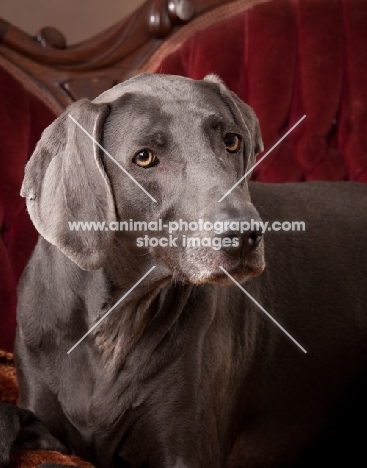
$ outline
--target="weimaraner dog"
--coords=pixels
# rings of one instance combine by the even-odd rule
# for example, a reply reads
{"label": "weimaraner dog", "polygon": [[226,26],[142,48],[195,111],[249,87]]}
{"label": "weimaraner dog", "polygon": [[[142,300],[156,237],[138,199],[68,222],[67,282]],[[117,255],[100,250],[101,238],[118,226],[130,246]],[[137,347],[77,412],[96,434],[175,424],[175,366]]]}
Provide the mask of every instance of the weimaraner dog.
{"label": "weimaraner dog", "polygon": [[[44,132],[26,168],[22,190],[32,221],[41,235],[20,282],[16,358],[20,392],[19,406],[0,405],[0,466],[6,466],[11,450],[42,448],[77,454],[101,468],[254,468],[366,466],[367,241],[367,187],[356,182],[273,184],[249,183],[247,174],[263,146],[255,113],[213,75],[201,81],[172,76],[140,75],[107,91],[93,101],[83,100],[73,104]],[[224,229],[219,235],[210,230],[209,240],[220,237],[221,249],[200,245],[188,248],[182,241],[189,234],[181,230],[169,246],[163,245],[164,230],[155,232],[156,244],[137,244],[146,234],[127,229],[71,230],[70,222],[94,222],[117,223],[134,220],[167,224],[176,219],[186,223],[199,219],[223,223]],[[240,222],[261,221],[304,221],[305,231],[264,233],[256,227],[240,231]],[[201,240],[209,233],[202,231],[194,233]],[[243,181],[227,193],[242,177]]]}

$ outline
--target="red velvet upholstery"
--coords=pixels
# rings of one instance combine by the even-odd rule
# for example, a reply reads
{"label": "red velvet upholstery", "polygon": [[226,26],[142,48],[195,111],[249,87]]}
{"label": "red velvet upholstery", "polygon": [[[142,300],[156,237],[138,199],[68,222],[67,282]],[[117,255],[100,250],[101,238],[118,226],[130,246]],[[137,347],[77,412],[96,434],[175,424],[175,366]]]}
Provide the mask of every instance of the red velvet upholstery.
{"label": "red velvet upholstery", "polygon": [[[244,100],[253,106],[259,117],[266,149],[270,148],[289,127],[305,113],[307,119],[257,167],[254,175],[257,180],[276,182],[322,179],[327,180],[355,180],[367,182],[367,86],[366,78],[367,50],[367,2],[363,0],[273,0],[200,31],[164,60],[158,68],[158,72],[178,74],[200,79],[209,73],[216,73]],[[17,81],[0,68],[0,93],[1,97],[0,118],[0,228],[0,348],[12,350],[15,326],[15,288],[22,270],[37,239],[37,235],[25,211],[24,202],[19,195],[24,166],[44,128],[53,120],[54,116],[46,106],[23,88]]]}
{"label": "red velvet upholstery", "polygon": [[366,71],[367,55],[367,2],[363,0],[274,0],[255,7],[198,32],[164,60],[156,70],[160,73],[178,74],[201,80],[207,73],[217,73],[229,87],[254,108],[259,118],[266,150],[270,148],[290,126],[306,113],[306,118],[296,130],[284,141],[259,165],[254,174],[256,180],[275,182],[310,180],[352,180],[367,182],[367,79]]}
{"label": "red velvet upholstery", "polygon": [[15,327],[16,286],[22,271],[35,245],[37,238],[37,233],[25,209],[25,203],[19,194],[24,172],[24,167],[35,146],[44,128],[52,122],[54,116],[44,104],[23,88],[19,82],[4,70],[0,68],[0,180],[0,225],[1,229],[0,244],[0,349],[12,350],[14,341]]}

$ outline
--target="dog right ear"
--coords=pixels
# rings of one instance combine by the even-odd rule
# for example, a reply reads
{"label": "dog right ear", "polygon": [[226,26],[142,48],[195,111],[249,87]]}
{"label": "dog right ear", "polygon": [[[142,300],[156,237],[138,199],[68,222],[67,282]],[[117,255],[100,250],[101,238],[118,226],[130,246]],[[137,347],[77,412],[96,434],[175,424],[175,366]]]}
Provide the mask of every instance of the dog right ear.
{"label": "dog right ear", "polygon": [[235,93],[229,90],[221,79],[221,78],[214,74],[206,76],[203,80],[218,85],[222,97],[227,105],[232,109],[233,113],[237,118],[237,121],[242,124],[243,128],[246,129],[249,138],[248,145],[248,150],[246,156],[248,162],[246,170],[250,169],[255,162],[256,158],[256,155],[264,150],[264,149],[259,122],[252,108],[241,100]]}
{"label": "dog right ear", "polygon": [[229,99],[228,101],[234,111],[234,114],[238,116],[238,121],[243,123],[243,127],[247,130],[249,138],[249,145],[246,157],[247,161],[247,165],[246,172],[256,163],[256,155],[262,152],[264,148],[259,122],[253,109],[249,105],[245,103],[233,92],[227,89],[227,95]]}
{"label": "dog right ear", "polygon": [[69,222],[88,221],[109,223],[116,220],[114,200],[110,184],[101,159],[102,150],[96,143],[102,143],[104,123],[109,113],[109,106],[105,104],[95,104],[87,100],[81,100],[71,106],[44,131],[26,168],[21,193],[27,200],[27,207],[31,218],[37,230],[47,241],[56,246],[82,269],[95,270],[102,266],[113,239],[113,231],[94,231],[70,230]]}

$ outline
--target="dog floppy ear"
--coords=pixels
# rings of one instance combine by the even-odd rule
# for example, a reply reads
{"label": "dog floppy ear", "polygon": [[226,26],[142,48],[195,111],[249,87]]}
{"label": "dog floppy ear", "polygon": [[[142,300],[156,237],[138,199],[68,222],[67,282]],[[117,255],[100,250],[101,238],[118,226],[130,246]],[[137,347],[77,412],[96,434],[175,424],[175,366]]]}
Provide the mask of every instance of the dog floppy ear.
{"label": "dog floppy ear", "polygon": [[26,168],[21,193],[25,197],[28,210],[35,227],[44,238],[58,248],[81,268],[87,270],[95,270],[102,266],[113,238],[113,231],[94,231],[70,230],[69,222],[88,221],[109,223],[116,220],[115,209],[112,191],[101,158],[102,151],[82,129],[70,118],[69,113],[98,143],[102,142],[104,122],[109,112],[108,104],[94,104],[87,100],[81,100],[71,106],[44,131]]}
{"label": "dog floppy ear", "polygon": [[255,162],[256,155],[264,150],[264,148],[260,128],[258,120],[252,108],[246,104],[234,93],[227,88],[222,80],[215,74],[205,76],[204,80],[219,85],[220,90],[223,100],[231,110],[237,120],[244,128],[247,132],[248,141],[246,141],[247,145],[246,144],[247,150],[245,156],[248,162],[246,171],[250,169]]}

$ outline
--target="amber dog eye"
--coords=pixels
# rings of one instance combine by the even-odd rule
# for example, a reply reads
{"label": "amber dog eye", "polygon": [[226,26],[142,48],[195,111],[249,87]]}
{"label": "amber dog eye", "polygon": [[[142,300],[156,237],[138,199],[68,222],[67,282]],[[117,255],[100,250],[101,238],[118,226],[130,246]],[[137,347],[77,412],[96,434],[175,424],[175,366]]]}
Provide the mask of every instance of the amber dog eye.
{"label": "amber dog eye", "polygon": [[144,168],[148,168],[153,166],[157,164],[158,160],[157,159],[153,154],[151,150],[147,149],[143,149],[138,152],[135,156],[133,160],[138,166]]}
{"label": "amber dog eye", "polygon": [[224,136],[224,142],[226,146],[227,151],[231,153],[234,153],[238,151],[240,147],[241,143],[241,139],[238,135],[231,133],[229,133]]}

